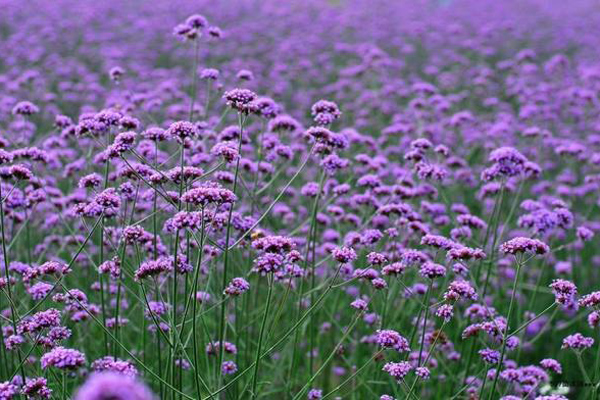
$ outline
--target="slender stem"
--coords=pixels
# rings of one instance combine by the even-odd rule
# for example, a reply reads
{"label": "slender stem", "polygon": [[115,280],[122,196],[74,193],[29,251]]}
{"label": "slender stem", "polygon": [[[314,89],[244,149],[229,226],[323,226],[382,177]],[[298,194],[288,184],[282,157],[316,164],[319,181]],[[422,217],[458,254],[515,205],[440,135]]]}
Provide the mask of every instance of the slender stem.
{"label": "slender stem", "polygon": [[[105,327],[106,325],[106,317],[107,313],[106,306],[106,302],[104,290],[104,277],[99,273],[100,293],[101,300],[102,320]],[[101,223],[100,224],[101,233],[100,234],[100,264],[104,263],[104,245],[105,223],[104,214],[100,218]],[[109,160],[105,160],[104,181],[104,189],[107,189],[109,182],[110,163]],[[108,336],[104,333],[105,355],[108,355],[109,349],[109,343]],[[110,287],[110,279],[107,279],[109,287]],[[112,140],[112,135],[109,135],[109,140]]]}
{"label": "slender stem", "polygon": [[[193,306],[193,317],[192,326],[193,344],[194,366],[196,370],[199,368],[199,363],[198,356],[200,351],[197,342],[197,299],[195,298],[197,290],[198,284],[199,270],[201,269],[203,249],[205,225],[204,214],[204,208],[202,208],[201,215],[201,236],[199,249],[198,260],[196,267],[191,296],[192,296]],[[198,374],[195,374],[195,380],[197,395],[200,400],[201,398],[200,384]],[[185,322],[185,315],[184,317],[184,324]]]}
{"label": "slender stem", "polygon": [[67,399],[68,399],[67,395],[66,386],[66,371],[63,371],[61,375],[62,375],[62,382],[61,386],[62,394],[62,398],[66,400]]}
{"label": "slender stem", "polygon": [[[150,368],[145,364],[122,343],[105,327],[101,323],[96,317],[89,309],[87,305],[83,304],[77,297],[73,297],[73,299],[78,305],[82,310],[86,312],[92,321],[93,321],[106,331],[110,338],[115,341],[132,360],[133,360],[146,371],[156,379],[162,382],[166,386],[175,392],[179,394],[187,399],[193,400],[194,398],[180,391],[169,383],[161,376],[156,373]],[[68,291],[68,290],[63,283],[59,281],[58,283],[64,291]]]}
{"label": "slender stem", "polygon": [[273,200],[262,215],[257,219],[251,227],[247,230],[229,247],[230,249],[236,247],[240,243],[261,223],[263,219],[267,217],[272,209],[279,200],[286,192],[287,190],[295,180],[299,176],[306,166],[311,157],[314,150],[314,145],[310,150],[305,159],[301,165],[283,188],[279,193]]}
{"label": "slender stem", "polygon": [[510,334],[509,334],[507,338],[513,337],[523,330],[525,329],[532,323],[541,317],[548,311],[558,304],[554,302],[553,303],[541,312],[537,314],[534,318],[530,319]]}
{"label": "slender stem", "polygon": [[252,380],[252,388],[251,393],[252,399],[256,399],[258,395],[257,390],[257,386],[259,369],[264,332],[269,311],[270,307],[271,300],[273,287],[273,276],[269,275],[269,284],[268,289],[267,300],[261,324],[260,332],[259,333],[258,346],[256,351],[256,355]]}
{"label": "slender stem", "polygon": [[[17,312],[12,297],[11,289],[12,285],[10,274],[9,261],[9,256],[6,247],[4,208],[4,202],[0,201],[0,228],[2,244],[2,252],[4,263],[4,270],[7,289],[5,293],[6,294],[10,305],[12,326],[15,333],[18,332],[17,327]],[[20,364],[20,371],[22,382],[25,382],[25,374],[22,362],[22,357],[21,352],[17,350],[18,359]],[[2,198],[2,185],[0,182],[0,199]]]}
{"label": "slender stem", "polygon": [[324,400],[334,394],[343,387],[349,382],[353,380],[356,376],[370,365],[372,361],[382,354],[383,350],[381,350],[376,353],[374,353],[372,357],[359,368],[351,375],[345,380],[337,386],[331,391],[323,396],[321,400]]}
{"label": "slender stem", "polygon": [[517,270],[515,278],[513,285],[507,318],[506,328],[503,334],[501,353],[500,359],[496,371],[495,376],[489,396],[489,400],[493,399],[498,380],[505,356],[507,339],[508,339],[508,331],[510,327],[512,312],[516,295],[516,290],[521,270],[522,263],[520,257],[517,261]]}
{"label": "slender stem", "polygon": [[257,147],[256,145],[258,155],[257,156],[257,169],[254,180],[252,192],[253,193],[253,197],[251,205],[251,210],[250,215],[253,215],[256,204],[256,198],[258,182],[260,175],[260,164],[262,161],[262,147],[263,143],[262,139],[263,137],[264,125],[263,128],[259,134],[257,140]]}
{"label": "slender stem", "polygon": [[[102,320],[104,325],[106,326],[106,305],[104,289],[104,276],[99,273],[100,293],[101,302]],[[104,261],[104,217],[101,217],[101,224],[100,247],[100,263],[102,264]],[[105,333],[103,336],[104,337],[105,355],[108,355],[109,350],[108,337]],[[110,279],[109,282],[110,285]]]}
{"label": "slender stem", "polygon": [[[225,291],[228,281],[228,271],[230,250],[231,224],[233,212],[233,204],[229,204],[229,209],[226,233],[225,243],[223,271],[221,290],[222,301],[219,325],[219,349],[218,366],[223,362],[224,349],[223,343],[226,329],[225,313],[227,305]],[[243,133],[243,129],[245,120],[241,113],[238,113],[238,119],[240,131],[238,145],[238,156],[235,169],[233,187],[234,194],[235,194],[238,182],[241,153]]]}
{"label": "slender stem", "polygon": [[[334,284],[340,272],[342,264],[340,264],[336,271],[335,275],[330,279],[329,284],[326,289],[310,308],[305,312],[303,316],[298,319],[294,324],[279,340],[260,355],[260,359],[266,356],[281,345],[291,334],[295,332],[298,328],[312,313],[317,308],[334,286]],[[253,363],[248,367],[239,373],[225,385],[216,391],[210,394],[212,398],[225,390],[239,379],[254,367],[255,363]]]}
{"label": "slender stem", "polygon": [[485,298],[487,291],[491,274],[491,270],[494,263],[495,253],[499,235],[497,235],[497,226],[500,220],[502,209],[504,202],[504,193],[505,195],[504,183],[502,183],[498,209],[497,215],[492,228],[493,232],[493,236],[491,250],[491,255],[488,261],[488,268],[486,272],[485,282],[483,288],[482,295],[481,293],[482,298]]}
{"label": "slender stem", "polygon": [[[308,264],[310,257],[311,272],[311,295],[310,293],[311,304],[314,300],[314,289],[316,285],[316,269],[315,254],[318,228],[316,219],[319,201],[323,188],[326,176],[324,169],[320,177],[319,190],[314,201],[310,229],[311,232],[307,246],[306,258],[305,260]],[[317,318],[316,313],[310,317],[309,332],[309,374],[311,374],[313,370],[314,356],[314,346],[316,331]],[[309,252],[311,253],[309,258]]]}
{"label": "slender stem", "polygon": [[325,368],[334,356],[337,350],[347,338],[352,331],[359,319],[362,314],[361,312],[358,312],[350,326],[345,330],[344,334],[317,371],[315,372],[304,386],[296,395],[293,400],[298,400],[305,392],[311,385],[317,377]]}
{"label": "slender stem", "polygon": [[425,310],[425,314],[423,323],[423,327],[420,346],[418,362],[418,366],[421,366],[422,356],[425,339],[425,336],[429,311],[429,297],[430,299],[433,284],[433,280],[430,280],[429,286],[425,296],[424,304]]}
{"label": "slender stem", "polygon": [[575,353],[577,361],[580,371],[583,375],[585,379],[585,383],[587,384],[591,384],[592,382],[586,369],[583,362],[582,357],[581,351],[576,350]]}
{"label": "slender stem", "polygon": [[[173,301],[172,314],[172,318],[173,328],[172,326],[173,343],[176,343],[177,329],[177,319],[178,297],[178,256],[180,231],[178,228],[175,233],[173,265],[172,288],[172,297]],[[181,197],[183,193],[185,178],[184,174],[185,156],[185,146],[182,139],[180,150],[180,172],[179,193],[177,205],[177,210],[181,212],[182,204]],[[181,363],[178,368],[176,361],[177,359],[177,348],[171,348],[172,366],[172,385],[175,386],[176,382],[176,370],[181,368]],[[193,107],[193,101],[190,111],[190,118],[192,117]],[[172,392],[173,400],[175,397],[175,392]],[[194,76],[196,75],[194,70],[193,72]],[[193,98],[195,100],[195,92]]]}
{"label": "slender stem", "polygon": [[[483,398],[483,395],[487,380],[488,375],[487,371],[484,371],[484,375],[482,384],[480,390],[479,395],[479,399]],[[492,389],[491,393],[493,393],[495,389],[495,384]],[[496,376],[500,375],[499,374],[499,373],[497,370]],[[500,366],[500,363],[498,366],[498,370],[499,370]]]}

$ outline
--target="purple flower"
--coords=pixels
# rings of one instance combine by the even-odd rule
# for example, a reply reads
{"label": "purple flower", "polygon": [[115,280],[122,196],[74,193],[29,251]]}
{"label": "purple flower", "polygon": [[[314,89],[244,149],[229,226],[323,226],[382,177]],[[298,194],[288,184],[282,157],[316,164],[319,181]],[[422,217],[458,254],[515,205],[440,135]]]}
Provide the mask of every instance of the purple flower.
{"label": "purple flower", "polygon": [[333,249],[332,254],[333,258],[338,262],[344,264],[346,264],[356,260],[357,256],[355,251],[352,248],[348,247],[340,247],[342,248],[337,248]]}
{"label": "purple flower", "polygon": [[389,362],[384,365],[383,371],[388,373],[392,377],[399,381],[403,379],[413,368],[411,363],[402,361],[404,362]]}
{"label": "purple flower", "polygon": [[444,304],[439,307],[436,311],[436,316],[442,318],[447,322],[449,322],[452,318],[454,314],[454,310],[452,305],[448,304]]}
{"label": "purple flower", "polygon": [[594,344],[594,339],[590,337],[585,337],[580,333],[575,333],[564,338],[562,344],[562,349],[568,349],[581,350],[586,349],[590,347]]}
{"label": "purple flower", "polygon": [[443,249],[448,250],[454,248],[458,245],[451,240],[446,237],[428,234],[423,236],[421,240],[421,244]]}
{"label": "purple flower", "polygon": [[235,202],[237,199],[234,193],[227,189],[219,187],[203,186],[186,191],[180,199],[184,202],[194,204],[194,205],[203,207],[209,204],[222,204]]}
{"label": "purple flower", "polygon": [[95,188],[100,186],[102,182],[102,177],[98,174],[94,173],[85,176],[80,179],[78,186],[81,188]]}
{"label": "purple flower", "polygon": [[230,141],[224,141],[216,144],[211,150],[211,155],[222,157],[227,163],[231,163],[236,160],[240,157],[236,144]]}
{"label": "purple flower", "polygon": [[468,281],[457,280],[450,283],[447,290],[444,294],[444,299],[447,301],[455,301],[461,298],[464,298],[472,300],[477,300],[477,294],[475,290]]}
{"label": "purple flower", "polygon": [[446,272],[446,268],[442,265],[431,262],[426,262],[420,267],[419,274],[424,277],[431,279],[434,279],[440,277],[445,276]]}
{"label": "purple flower", "polygon": [[28,101],[23,101],[18,103],[13,107],[12,111],[13,115],[32,116],[30,115],[36,114],[39,112],[39,108],[34,104]]}
{"label": "purple flower", "polygon": [[341,116],[341,113],[337,105],[333,102],[325,100],[320,100],[314,104],[311,108],[311,113],[313,117],[315,122],[319,125],[329,125]]}
{"label": "purple flower", "polygon": [[224,291],[225,294],[235,297],[240,295],[250,289],[250,285],[245,279],[240,277],[237,277],[232,279],[232,280],[227,286]]}
{"label": "purple flower", "polygon": [[250,81],[254,79],[254,76],[252,72],[248,70],[244,69],[242,69],[236,74],[236,78],[242,81]]}
{"label": "purple flower", "polygon": [[137,281],[138,281],[150,276],[155,276],[172,271],[173,267],[173,262],[164,258],[160,258],[162,259],[147,261],[141,264],[139,268],[135,271],[134,276]]}
{"label": "purple flower", "polygon": [[501,147],[491,152],[490,155],[489,160],[494,163],[491,167],[483,171],[482,175],[482,179],[487,181],[502,177],[510,177],[518,175],[524,171],[525,164],[528,160],[517,150],[511,147]]}
{"label": "purple flower", "polygon": [[589,241],[594,237],[594,232],[591,230],[585,227],[578,227],[576,231],[577,237],[584,242]]}
{"label": "purple flower", "polygon": [[125,73],[124,69],[118,66],[114,66],[116,67],[112,67],[109,71],[109,76],[111,80],[118,83],[124,75]]}
{"label": "purple flower", "polygon": [[350,162],[346,159],[341,158],[335,154],[330,154],[324,158],[320,163],[320,165],[329,175],[333,175],[339,170],[347,168]]}
{"label": "purple flower", "polygon": [[417,367],[415,370],[415,374],[420,378],[424,380],[428,380],[430,377],[430,370],[426,367]]}
{"label": "purple flower", "polygon": [[146,139],[156,142],[159,142],[169,140],[171,137],[170,133],[161,128],[155,127],[151,127],[141,133],[141,136]]}
{"label": "purple flower", "polygon": [[[220,343],[218,342],[214,342],[216,343],[208,343],[206,346],[206,353],[209,355],[215,355],[219,354]],[[237,347],[233,344],[229,342],[224,341],[223,344],[224,352],[230,354],[237,354]]]}
{"label": "purple flower", "polygon": [[301,127],[300,123],[295,119],[288,115],[279,115],[270,120],[268,124],[268,130],[272,132],[284,132],[282,131],[294,132],[300,129]]}
{"label": "purple flower", "polygon": [[549,285],[555,295],[555,301],[560,304],[566,305],[574,302],[575,298],[577,294],[577,287],[571,282],[566,280],[560,279],[556,279]]}
{"label": "purple flower", "polygon": [[30,180],[33,178],[33,174],[30,170],[30,169],[21,164],[17,164],[9,167],[8,171],[9,175],[18,180]]}
{"label": "purple flower", "polygon": [[544,369],[552,371],[558,374],[562,374],[562,369],[561,364],[556,360],[551,358],[547,358],[540,361],[540,364]]}
{"label": "purple flower", "polygon": [[600,305],[600,291],[597,291],[583,296],[578,302],[580,306],[587,307],[594,307],[598,305]]}
{"label": "purple flower", "polygon": [[47,378],[39,377],[37,378],[27,378],[25,383],[21,389],[21,394],[26,396],[29,399],[51,399],[52,390],[48,388]]}
{"label": "purple flower", "polygon": [[197,127],[193,123],[186,121],[178,121],[171,124],[165,133],[169,137],[175,137],[179,142],[183,142],[187,139],[196,138],[199,134]]}
{"label": "purple flower", "polygon": [[30,287],[27,291],[31,295],[32,299],[36,300],[40,300],[44,299],[53,288],[53,285],[49,284],[45,282],[38,282]]}
{"label": "purple flower", "polygon": [[224,375],[231,375],[235,374],[238,370],[238,368],[234,361],[224,361],[221,366],[221,370]]}
{"label": "purple flower", "polygon": [[256,93],[252,92],[251,90],[245,89],[241,89],[237,88],[224,93],[223,97],[226,101],[227,105],[240,113],[247,114],[251,112],[257,111],[257,107],[255,106],[253,102],[257,97]]}
{"label": "purple flower", "polygon": [[102,274],[110,274],[113,278],[117,278],[119,277],[121,272],[120,263],[119,259],[116,257],[111,260],[108,260],[104,262],[98,266],[98,272]]}
{"label": "purple flower", "polygon": [[180,211],[173,216],[173,218],[168,219],[165,223],[165,230],[170,232],[177,231],[185,229],[192,230],[197,230],[201,229],[202,223],[202,214],[199,212],[192,212]]}
{"label": "purple flower", "polygon": [[368,307],[368,303],[364,300],[360,299],[356,299],[349,305],[353,308],[357,310],[366,311]]}
{"label": "purple flower", "polygon": [[7,381],[5,382],[0,383],[0,399],[5,400],[11,400],[17,396],[18,394],[18,387],[10,382]]}
{"label": "purple flower", "polygon": [[386,348],[390,348],[400,352],[410,351],[409,345],[407,340],[397,332],[393,330],[381,330],[377,332],[377,337],[376,341],[379,346]]}
{"label": "purple flower", "polygon": [[121,204],[121,200],[119,196],[114,188],[109,188],[98,194],[93,201],[104,209],[108,209],[113,208],[118,209]]}
{"label": "purple flower", "polygon": [[387,286],[387,282],[383,279],[378,277],[371,280],[371,283],[375,289],[380,290],[385,289]]}
{"label": "purple flower", "polygon": [[520,253],[527,253],[531,254],[544,255],[550,251],[549,246],[539,240],[530,238],[521,237],[517,237],[506,242],[500,245],[500,249],[503,253],[510,254],[514,255]]}
{"label": "purple flower", "polygon": [[200,79],[207,80],[211,80],[213,81],[218,79],[220,74],[219,70],[211,68],[206,68],[201,70],[199,75]]}
{"label": "purple flower", "polygon": [[274,253],[267,253],[257,257],[254,261],[254,265],[252,271],[260,273],[262,275],[280,270],[283,267],[285,260],[284,256]]}
{"label": "purple flower", "polygon": [[483,361],[489,364],[498,364],[500,361],[500,352],[490,349],[483,349],[478,352],[481,357]]}
{"label": "purple flower", "polygon": [[382,270],[383,275],[400,275],[405,272],[408,267],[407,265],[402,262],[397,262],[390,264],[383,267]]}
{"label": "purple flower", "polygon": [[465,261],[472,260],[479,260],[485,258],[486,254],[480,249],[476,249],[465,247],[456,247],[449,250],[447,256],[449,259],[456,260],[461,260]]}
{"label": "purple flower", "polygon": [[135,366],[130,362],[117,359],[111,356],[107,356],[100,359],[94,361],[91,366],[92,370],[96,372],[111,372],[121,374],[132,377],[138,376],[138,372]]}
{"label": "purple flower", "polygon": [[367,260],[370,265],[374,266],[378,266],[383,265],[386,261],[387,263],[387,259],[384,254],[373,252],[372,252],[367,255]]}
{"label": "purple flower", "polygon": [[10,153],[2,149],[0,149],[0,165],[10,163],[12,162],[14,158],[13,154]]}
{"label": "purple flower", "polygon": [[45,369],[51,366],[60,369],[76,369],[83,366],[86,362],[85,355],[77,350],[62,347],[58,346],[42,356],[40,360],[42,368]]}
{"label": "purple flower", "polygon": [[156,398],[146,385],[129,376],[110,372],[94,373],[87,380],[77,391],[73,400],[101,400],[109,398],[116,400],[155,400]]}

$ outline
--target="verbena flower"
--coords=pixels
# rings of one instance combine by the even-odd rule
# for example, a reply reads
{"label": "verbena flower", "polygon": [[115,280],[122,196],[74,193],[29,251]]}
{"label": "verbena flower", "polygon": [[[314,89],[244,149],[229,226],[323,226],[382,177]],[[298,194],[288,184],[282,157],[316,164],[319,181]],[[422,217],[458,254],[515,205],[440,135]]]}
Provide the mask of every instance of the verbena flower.
{"label": "verbena flower", "polygon": [[575,333],[564,338],[562,344],[562,349],[567,349],[582,350],[591,347],[594,343],[594,339],[590,337],[586,337],[579,333]]}
{"label": "verbena flower", "polygon": [[407,362],[389,362],[384,365],[383,370],[389,374],[392,377],[399,381],[403,379],[413,368],[411,364]]}
{"label": "verbena flower", "polygon": [[69,370],[76,369],[83,366],[86,362],[85,355],[78,350],[61,347],[59,346],[44,354],[40,360],[42,368],[45,369],[49,367],[54,367],[60,369]]}
{"label": "verbena flower", "polygon": [[504,253],[510,254],[527,253],[536,255],[544,255],[550,251],[549,246],[539,240],[530,238],[521,237],[517,237],[506,242],[500,245],[500,250]]}
{"label": "verbena flower", "polygon": [[152,400],[156,399],[153,393],[144,384],[129,376],[110,372],[92,374],[82,386],[78,388],[73,399],[78,400],[99,400],[109,398],[117,400]]}
{"label": "verbena flower", "polygon": [[379,346],[386,348],[390,348],[395,350],[401,352],[409,351],[409,345],[407,340],[397,332],[393,330],[381,330],[377,332],[377,337],[376,341]]}

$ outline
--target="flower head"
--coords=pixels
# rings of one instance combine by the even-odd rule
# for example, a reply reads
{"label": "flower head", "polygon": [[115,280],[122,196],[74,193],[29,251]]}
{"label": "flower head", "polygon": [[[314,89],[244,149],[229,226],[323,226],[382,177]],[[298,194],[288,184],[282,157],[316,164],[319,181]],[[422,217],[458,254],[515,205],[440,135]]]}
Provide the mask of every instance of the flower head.
{"label": "flower head", "polygon": [[45,369],[49,367],[53,367],[67,370],[72,369],[76,369],[83,366],[86,362],[85,355],[77,350],[58,346],[45,354],[40,359],[42,368]]}
{"label": "flower head", "polygon": [[251,90],[245,89],[241,89],[237,88],[224,93],[223,98],[225,99],[228,106],[241,113],[246,114],[257,111],[257,107],[253,102],[257,97],[256,93],[252,92]]}
{"label": "flower head", "polygon": [[147,386],[130,376],[110,372],[94,373],[87,380],[77,391],[73,400],[102,400],[106,399],[119,400],[155,400],[156,398]]}
{"label": "flower head", "polygon": [[520,253],[524,253],[542,255],[547,254],[550,250],[548,245],[536,239],[522,237],[518,237],[505,242],[500,245],[500,249],[503,253],[510,254],[514,255]]}
{"label": "flower head", "polygon": [[390,348],[395,350],[401,352],[409,351],[409,344],[407,340],[396,331],[392,330],[381,330],[377,332],[376,339],[377,344],[385,348]]}

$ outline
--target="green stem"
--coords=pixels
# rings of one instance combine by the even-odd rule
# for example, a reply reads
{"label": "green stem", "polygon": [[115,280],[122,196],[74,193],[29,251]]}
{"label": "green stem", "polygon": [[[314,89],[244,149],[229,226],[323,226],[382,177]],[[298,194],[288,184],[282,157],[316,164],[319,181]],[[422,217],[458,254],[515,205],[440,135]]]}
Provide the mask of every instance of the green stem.
{"label": "green stem", "polygon": [[[17,313],[15,305],[12,298],[11,288],[12,286],[9,269],[9,258],[6,247],[4,216],[4,201],[0,201],[0,228],[2,243],[2,252],[4,263],[4,270],[7,290],[6,291],[7,297],[10,305],[12,326],[15,333],[18,332],[17,327]],[[17,351],[18,358],[20,365],[20,371],[22,382],[25,382],[25,374],[22,362],[22,356],[20,351]],[[0,200],[2,197],[2,186],[0,182]]]}
{"label": "green stem", "polygon": [[298,400],[305,392],[309,388],[316,378],[325,368],[334,356],[337,350],[347,338],[352,331],[359,319],[362,314],[361,312],[358,312],[352,323],[346,330],[343,336],[335,346],[329,355],[318,370],[316,371],[304,386],[296,395],[293,400]]}
{"label": "green stem", "polygon": [[575,353],[577,361],[580,371],[583,375],[585,379],[585,384],[589,384],[592,383],[592,382],[586,369],[583,362],[581,352],[577,350],[576,349]]}
{"label": "green stem", "polygon": [[[193,303],[193,317],[192,326],[193,344],[194,366],[197,371],[199,367],[199,363],[198,356],[200,351],[197,342],[197,301],[195,297],[196,295],[198,284],[199,270],[201,269],[203,248],[205,224],[204,219],[204,208],[202,208],[201,215],[201,235],[198,259],[194,279],[192,291],[191,295]],[[198,374],[195,374],[195,381],[198,399],[202,399]],[[184,324],[185,322],[185,315],[184,317]]]}
{"label": "green stem", "polygon": [[[295,332],[298,328],[312,313],[317,308],[334,286],[334,284],[340,272],[342,264],[340,264],[336,271],[335,275],[330,279],[329,284],[326,289],[310,308],[305,313],[302,317],[298,319],[292,327],[274,344],[262,353],[259,358],[261,359],[269,354],[283,343],[291,334]],[[254,367],[255,363],[252,364],[239,373],[226,384],[215,392],[211,393],[211,398],[222,392],[232,385]]]}
{"label": "green stem", "polygon": [[[505,356],[507,339],[508,337],[508,331],[510,327],[511,316],[514,305],[514,301],[516,296],[516,290],[521,270],[521,262],[520,258],[517,262],[517,270],[515,278],[513,285],[507,318],[506,327],[505,331],[503,335],[502,346],[500,359],[497,367],[491,391],[490,390],[489,400],[493,399],[494,394],[500,374]],[[485,376],[487,377],[487,373]]]}
{"label": "green stem", "polygon": [[425,310],[425,314],[423,323],[423,327],[421,340],[419,354],[418,362],[418,366],[421,366],[423,348],[424,346],[426,329],[427,325],[427,321],[429,312],[429,298],[431,294],[433,284],[433,280],[430,280],[430,284],[426,293],[424,303]]}
{"label": "green stem", "polygon": [[555,306],[558,304],[554,302],[549,306],[533,318],[529,320],[522,325],[513,332],[509,334],[507,338],[513,337],[523,330],[525,329],[532,323],[538,319]]}
{"label": "green stem", "polygon": [[[227,305],[225,292],[224,292],[228,282],[228,273],[230,246],[229,246],[231,235],[231,224],[233,212],[233,204],[230,203],[227,223],[224,256],[223,275],[222,279],[221,292],[222,300],[219,327],[219,348],[218,367],[220,371],[220,366],[223,360],[224,350],[223,342],[225,337],[226,325],[225,314]],[[238,156],[235,169],[233,187],[233,193],[235,194],[237,187],[239,175],[239,170],[242,144],[243,130],[245,120],[240,112],[238,114],[238,121],[240,129],[238,145]],[[222,376],[222,370],[220,375]]]}
{"label": "green stem", "polygon": [[263,338],[267,319],[271,301],[273,286],[273,276],[269,275],[269,284],[266,304],[265,309],[263,316],[261,325],[256,353],[253,376],[252,379],[252,389],[251,394],[253,400],[258,397],[257,389],[258,377],[262,346]]}

